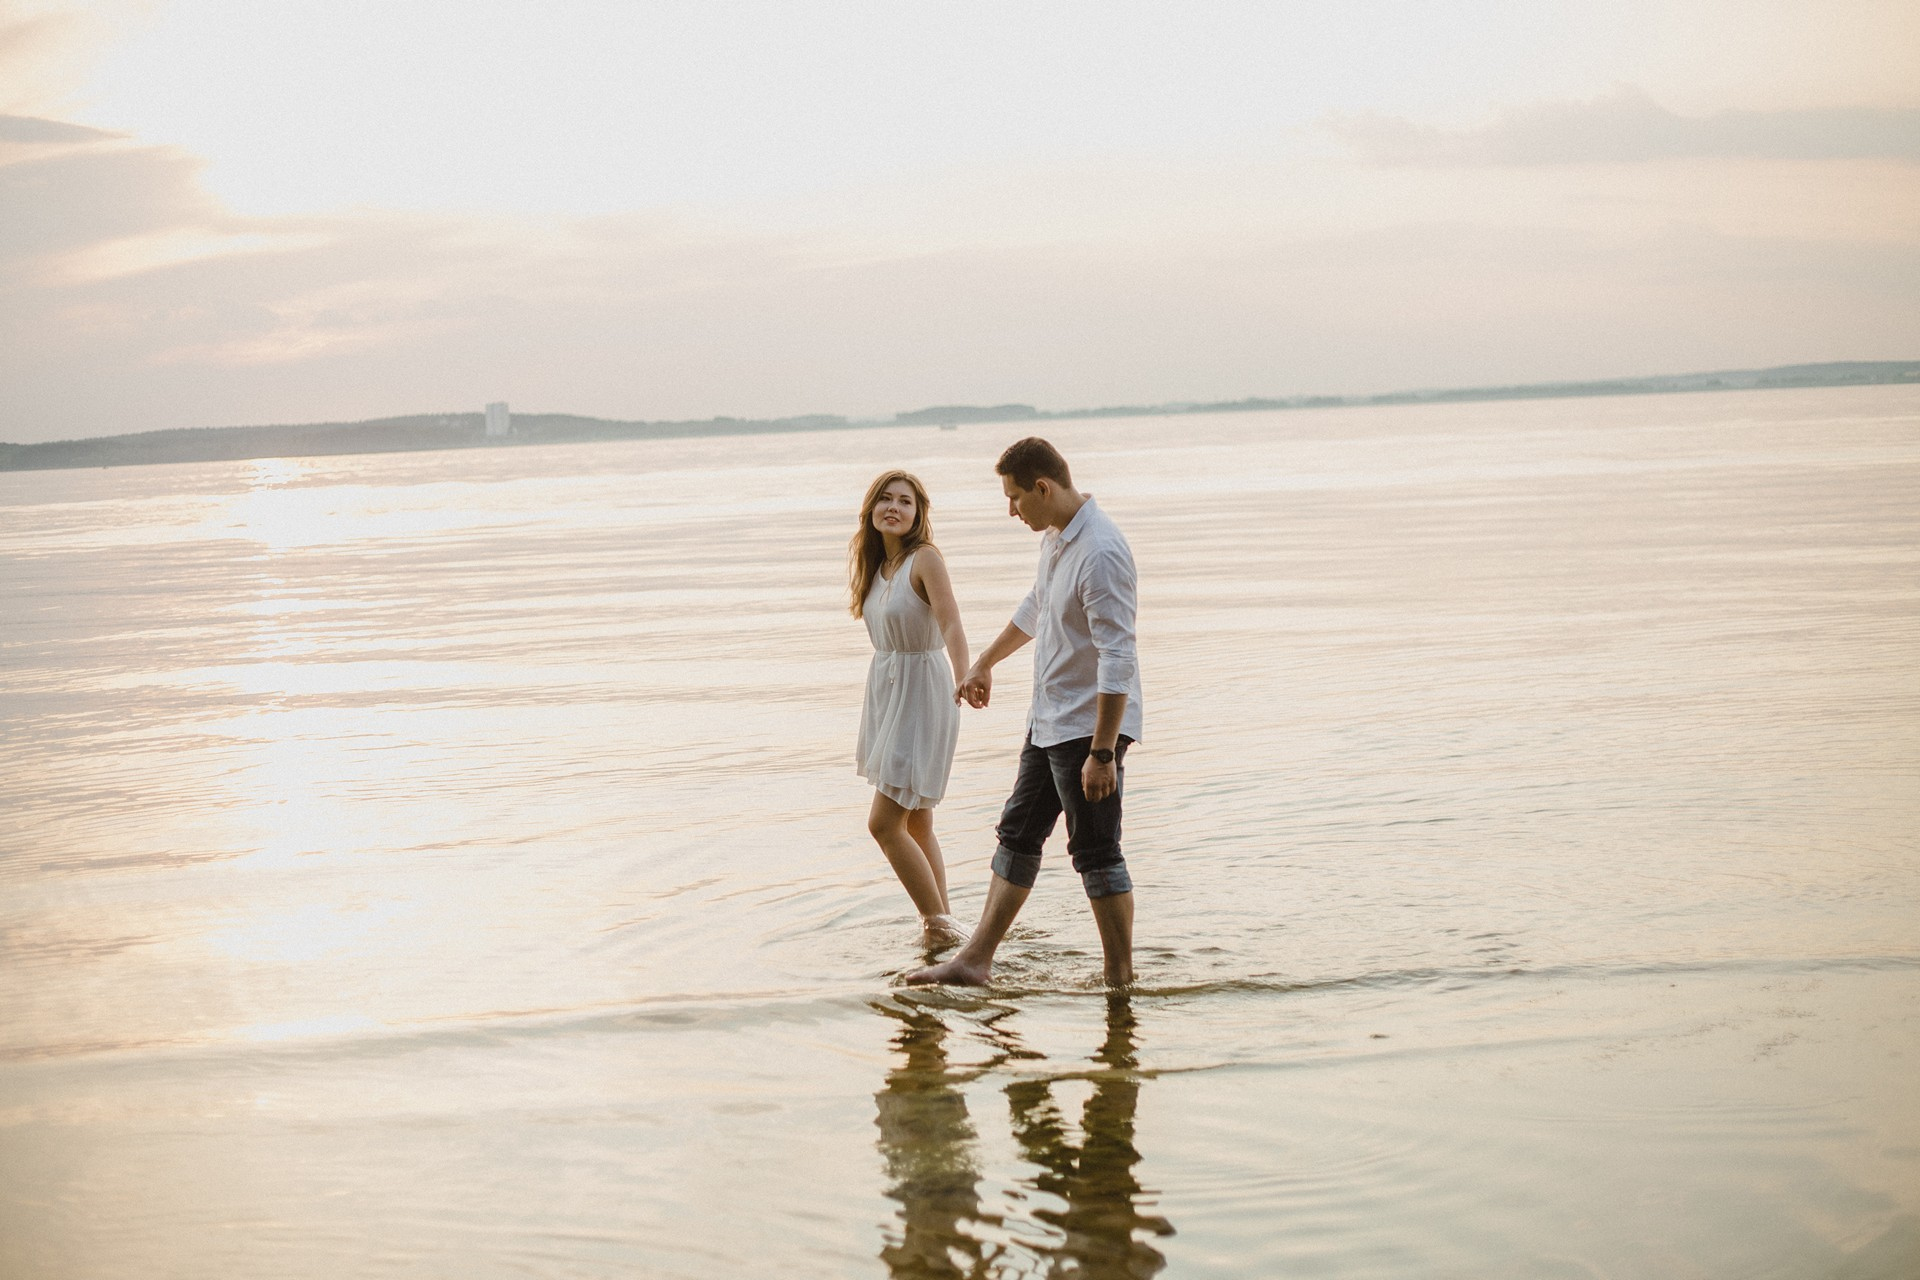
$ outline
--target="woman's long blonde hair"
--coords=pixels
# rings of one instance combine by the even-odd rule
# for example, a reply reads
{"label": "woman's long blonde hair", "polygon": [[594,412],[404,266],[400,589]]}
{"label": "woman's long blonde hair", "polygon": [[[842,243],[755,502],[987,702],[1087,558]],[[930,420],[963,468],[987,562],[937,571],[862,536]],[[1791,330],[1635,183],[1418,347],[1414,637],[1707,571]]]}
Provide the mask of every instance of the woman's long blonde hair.
{"label": "woman's long blonde hair", "polygon": [[852,616],[863,617],[864,601],[885,559],[885,549],[882,534],[872,526],[872,513],[884,490],[896,481],[904,481],[912,488],[916,499],[916,517],[914,523],[902,537],[903,557],[924,545],[931,545],[930,502],[924,486],[917,477],[903,470],[896,469],[884,473],[872,482],[861,505],[858,527],[849,544],[849,579]]}

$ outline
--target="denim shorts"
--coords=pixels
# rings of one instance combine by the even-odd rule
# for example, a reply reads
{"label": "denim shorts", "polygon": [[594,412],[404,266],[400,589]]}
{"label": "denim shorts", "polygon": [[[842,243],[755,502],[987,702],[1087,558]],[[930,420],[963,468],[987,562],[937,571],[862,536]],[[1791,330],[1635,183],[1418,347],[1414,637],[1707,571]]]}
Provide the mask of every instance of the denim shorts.
{"label": "denim shorts", "polygon": [[996,829],[998,845],[992,864],[993,872],[1018,887],[1031,888],[1036,881],[1044,843],[1062,812],[1066,815],[1069,855],[1090,899],[1130,892],[1133,885],[1123,859],[1120,842],[1125,753],[1132,740],[1122,734],[1115,748],[1116,789],[1098,804],[1086,800],[1080,774],[1091,749],[1092,737],[1078,738],[1043,748],[1033,745],[1030,734],[1021,752],[1017,778]]}

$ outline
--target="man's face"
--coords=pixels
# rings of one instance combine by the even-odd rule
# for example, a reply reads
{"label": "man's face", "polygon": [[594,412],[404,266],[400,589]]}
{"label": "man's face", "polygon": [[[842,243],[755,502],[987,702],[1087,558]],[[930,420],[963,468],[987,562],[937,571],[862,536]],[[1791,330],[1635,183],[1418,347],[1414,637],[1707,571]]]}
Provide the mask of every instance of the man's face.
{"label": "man's face", "polygon": [[1043,477],[1037,478],[1033,490],[1021,489],[1012,476],[1002,475],[1003,491],[1008,499],[1009,514],[1021,520],[1032,530],[1040,531],[1049,526],[1045,513],[1052,482]]}

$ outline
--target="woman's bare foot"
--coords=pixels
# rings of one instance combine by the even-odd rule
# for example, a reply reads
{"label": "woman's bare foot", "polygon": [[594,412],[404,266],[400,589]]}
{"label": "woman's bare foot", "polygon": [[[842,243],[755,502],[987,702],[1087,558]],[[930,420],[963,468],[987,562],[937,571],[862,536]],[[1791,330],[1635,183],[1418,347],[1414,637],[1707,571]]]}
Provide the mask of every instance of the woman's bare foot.
{"label": "woman's bare foot", "polygon": [[943,984],[981,986],[987,985],[990,975],[991,963],[976,963],[957,956],[942,963],[907,974],[904,980],[908,985],[924,985]]}
{"label": "woman's bare foot", "polygon": [[964,943],[970,935],[951,914],[942,913],[922,917],[923,945],[930,950],[938,950]]}

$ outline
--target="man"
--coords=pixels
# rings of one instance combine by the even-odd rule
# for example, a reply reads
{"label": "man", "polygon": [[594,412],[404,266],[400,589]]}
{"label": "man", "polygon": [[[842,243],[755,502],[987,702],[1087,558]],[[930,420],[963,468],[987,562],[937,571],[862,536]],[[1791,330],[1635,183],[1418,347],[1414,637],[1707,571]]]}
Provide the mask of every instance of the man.
{"label": "man", "polygon": [[1087,892],[1102,942],[1106,980],[1115,985],[1132,982],[1133,887],[1120,848],[1123,763],[1128,747],[1141,737],[1142,709],[1135,640],[1136,573],[1127,541],[1090,495],[1074,489],[1066,460],[1045,439],[1026,438],[1007,448],[996,465],[1012,514],[1044,536],[1035,585],[998,637],[976,658],[955,696],[976,709],[989,704],[993,667],[1033,639],[1036,643],[1032,698],[1017,779],[998,825],[993,874],[980,925],[950,961],[908,975],[907,982],[983,984],[989,979],[993,956],[1035,884],[1043,843],[1064,811],[1069,854]]}

